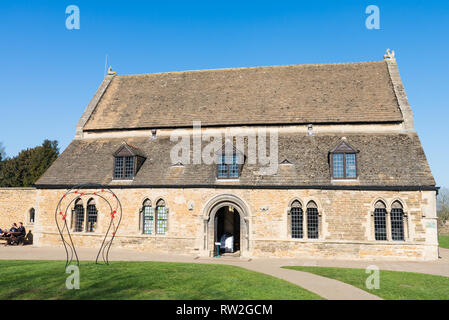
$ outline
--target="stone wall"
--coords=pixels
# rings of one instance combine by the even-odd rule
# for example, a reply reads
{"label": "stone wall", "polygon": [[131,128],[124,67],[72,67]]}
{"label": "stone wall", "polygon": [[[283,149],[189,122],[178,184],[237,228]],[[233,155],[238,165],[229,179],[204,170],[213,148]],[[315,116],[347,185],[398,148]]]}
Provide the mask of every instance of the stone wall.
{"label": "stone wall", "polygon": [[[161,252],[171,252],[209,256],[213,249],[210,244],[211,226],[209,212],[214,205],[212,200],[223,195],[240,199],[243,210],[241,223],[247,223],[245,234],[241,234],[242,255],[247,256],[280,257],[317,257],[337,259],[401,259],[432,260],[437,258],[435,191],[406,191],[402,192],[390,191],[291,190],[282,190],[200,189],[114,189],[123,206],[123,215],[114,246]],[[389,212],[392,202],[399,200],[403,205],[407,216],[404,220],[406,241],[374,241],[373,222],[373,205],[378,200],[384,201]],[[37,190],[35,200],[38,204],[35,243],[40,246],[56,246],[61,245],[54,218],[56,205],[66,190]],[[312,200],[318,205],[320,216],[320,226],[319,239],[291,239],[289,235],[289,204],[296,198],[305,206]],[[139,212],[145,199],[149,199],[154,207],[158,199],[164,199],[168,209],[168,231],[166,235],[142,235]],[[110,221],[110,207],[97,195],[82,195],[84,206],[90,198],[94,198],[99,211],[98,226],[94,234],[82,232],[73,234],[73,239],[78,246],[99,246]],[[67,220],[70,228],[72,202],[67,213]],[[67,205],[74,197],[80,197],[79,193],[63,200]],[[82,190],[86,194],[99,190]]]}
{"label": "stone wall", "polygon": [[30,223],[29,216],[31,208],[38,212],[38,206],[36,194],[37,194],[37,190],[33,188],[0,188],[0,228],[10,228],[12,223],[23,222],[27,230],[33,230],[35,223]]}
{"label": "stone wall", "polygon": [[[157,252],[168,252],[208,256],[212,253],[213,218],[208,216],[218,201],[224,196],[229,202],[236,198],[235,205],[240,211],[242,228],[241,241],[242,255],[259,257],[316,257],[338,259],[400,259],[433,260],[437,255],[435,192],[431,191],[418,192],[317,190],[278,190],[198,189],[114,189],[122,204],[123,215],[114,246]],[[35,244],[39,246],[60,246],[61,242],[55,222],[55,208],[66,190],[38,190],[31,188],[0,189],[0,227],[9,226],[13,222],[23,221],[28,229],[33,229]],[[95,233],[72,233],[76,246],[99,247],[109,225],[111,207],[98,195],[89,194],[100,190],[82,190],[78,193],[67,196],[62,202],[62,209],[67,216],[68,227],[71,228],[73,200],[80,197],[85,207],[90,198],[94,199],[98,210],[98,225]],[[384,201],[389,211],[393,202],[399,199],[407,216],[404,220],[406,241],[374,241],[373,222],[373,205],[378,200]],[[319,239],[292,239],[289,230],[289,204],[296,198],[305,207],[310,200],[317,204],[320,215]],[[154,207],[158,199],[164,199],[168,209],[168,231],[166,235],[142,235],[140,210],[145,199],[149,199]],[[35,208],[35,224],[29,224],[29,210]],[[105,192],[102,196],[109,201],[115,210],[115,199]],[[63,222],[61,214],[58,221]],[[119,222],[115,216],[114,223]]]}

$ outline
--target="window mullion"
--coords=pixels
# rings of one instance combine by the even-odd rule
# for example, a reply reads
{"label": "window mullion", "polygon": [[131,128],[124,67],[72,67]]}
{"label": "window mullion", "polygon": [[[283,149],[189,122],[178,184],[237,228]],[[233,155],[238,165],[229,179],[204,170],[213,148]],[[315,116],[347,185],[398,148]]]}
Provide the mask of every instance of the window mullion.
{"label": "window mullion", "polygon": [[122,175],[123,179],[126,179],[126,157],[123,157],[123,166]]}
{"label": "window mullion", "polygon": [[154,215],[152,223],[153,227],[152,234],[156,236],[157,234],[157,218],[158,220],[157,205],[154,210]]}
{"label": "window mullion", "polygon": [[83,213],[84,219],[84,224],[83,226],[84,232],[87,232],[87,223],[88,225],[87,218],[87,205],[86,208],[85,208]]}

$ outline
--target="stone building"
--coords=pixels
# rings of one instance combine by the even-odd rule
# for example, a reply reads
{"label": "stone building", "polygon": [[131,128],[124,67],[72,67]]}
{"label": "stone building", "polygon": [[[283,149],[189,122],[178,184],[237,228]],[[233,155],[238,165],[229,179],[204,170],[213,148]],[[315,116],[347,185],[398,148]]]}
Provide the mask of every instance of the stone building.
{"label": "stone building", "polygon": [[[206,256],[212,255],[223,235],[232,236],[234,255],[258,257],[321,257],[337,259],[375,259],[379,258],[429,260],[437,259],[436,200],[437,188],[413,123],[413,116],[399,74],[394,54],[387,52],[383,60],[371,62],[243,68],[134,75],[118,75],[110,70],[76,126],[76,137],[45,174],[37,181],[35,189],[19,191],[2,190],[17,200],[28,199],[22,211],[26,216],[33,207],[35,243],[40,246],[61,245],[54,218],[57,203],[68,188],[85,183],[96,183],[112,189],[121,201],[123,216],[114,245],[152,252],[170,252]],[[110,210],[97,195],[74,199],[67,217],[74,241],[79,246],[98,246],[108,226]]]}

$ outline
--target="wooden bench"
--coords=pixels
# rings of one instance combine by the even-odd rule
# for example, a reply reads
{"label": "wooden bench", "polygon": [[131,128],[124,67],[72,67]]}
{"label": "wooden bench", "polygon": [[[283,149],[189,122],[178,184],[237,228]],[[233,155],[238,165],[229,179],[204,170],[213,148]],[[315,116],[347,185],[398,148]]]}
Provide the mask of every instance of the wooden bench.
{"label": "wooden bench", "polygon": [[[6,237],[0,236],[0,241],[1,241],[6,244],[8,241],[9,240],[15,241],[14,242],[14,244],[17,245],[19,244],[16,236],[20,234],[21,233],[15,232],[17,233],[11,233],[11,237]],[[33,242],[33,235],[30,230],[25,237],[24,237],[22,242],[20,242],[20,245],[32,244]]]}
{"label": "wooden bench", "polygon": [[5,244],[7,243],[7,241],[11,238],[9,237],[5,237],[1,236],[0,239],[1,242]]}

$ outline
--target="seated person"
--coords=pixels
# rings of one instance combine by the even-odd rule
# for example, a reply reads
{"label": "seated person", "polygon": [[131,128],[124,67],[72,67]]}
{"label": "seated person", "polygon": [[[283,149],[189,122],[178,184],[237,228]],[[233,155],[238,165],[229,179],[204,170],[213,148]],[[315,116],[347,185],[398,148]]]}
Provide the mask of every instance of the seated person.
{"label": "seated person", "polygon": [[4,228],[2,231],[2,237],[11,237],[11,233],[13,232],[17,232],[17,227],[16,223],[13,223],[11,226],[12,227],[8,230],[7,228]]}
{"label": "seated person", "polygon": [[17,242],[17,235],[13,234],[16,232],[18,232],[18,228],[16,223],[13,223],[12,226],[9,231],[7,243],[6,241],[5,246],[10,245],[16,242]]}
{"label": "seated person", "polygon": [[1,228],[1,234],[0,232],[1,237],[7,237],[9,236],[9,232],[7,228],[3,228],[2,230]]}
{"label": "seated person", "polygon": [[19,244],[21,243],[23,244],[24,239],[26,235],[26,232],[25,227],[24,227],[22,222],[19,222],[19,226],[16,231],[21,233],[17,235],[16,238]]}
{"label": "seated person", "polygon": [[10,232],[17,232],[17,230],[18,228],[16,223],[13,223],[9,231]]}
{"label": "seated person", "polygon": [[24,240],[24,245],[26,241],[27,244],[33,244],[33,235],[31,231],[29,230]]}

